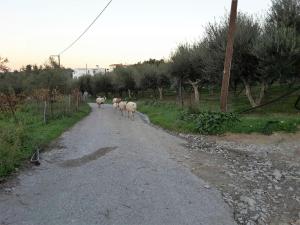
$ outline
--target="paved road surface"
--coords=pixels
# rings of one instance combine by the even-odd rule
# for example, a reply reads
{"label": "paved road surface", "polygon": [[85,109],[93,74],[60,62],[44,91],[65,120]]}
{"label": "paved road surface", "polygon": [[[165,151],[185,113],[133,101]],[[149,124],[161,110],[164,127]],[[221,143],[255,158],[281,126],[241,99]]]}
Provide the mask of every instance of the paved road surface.
{"label": "paved road surface", "polygon": [[21,173],[18,178],[19,181],[11,193],[7,193],[3,190],[0,191],[0,225],[10,224],[37,225],[92,225],[96,224],[111,225],[228,225],[235,224],[230,211],[216,190],[204,188],[205,183],[194,175],[187,169],[171,159],[167,148],[182,148],[180,144],[185,141],[168,134],[145,123],[138,115],[134,121],[121,117],[119,113],[114,111],[111,106],[105,105],[102,109],[98,109],[95,104],[91,104],[92,108],[92,113],[74,126],[71,130],[65,132],[59,140],[57,146],[43,154],[40,166]]}

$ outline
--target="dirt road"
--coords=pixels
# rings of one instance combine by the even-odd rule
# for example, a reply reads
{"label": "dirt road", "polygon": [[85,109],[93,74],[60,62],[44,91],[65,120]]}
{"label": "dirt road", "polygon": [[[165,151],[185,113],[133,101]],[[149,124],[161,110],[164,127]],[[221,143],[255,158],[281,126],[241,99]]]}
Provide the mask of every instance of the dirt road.
{"label": "dirt road", "polygon": [[0,224],[49,225],[89,224],[140,225],[194,225],[198,224],[209,225],[231,225],[235,223],[232,217],[232,213],[221,197],[220,193],[193,174],[189,170],[171,158],[168,151],[175,148],[180,151],[185,141],[181,139],[168,134],[147,124],[138,116],[132,121],[123,117],[106,104],[102,109],[98,109],[95,104],[91,104],[92,108],[91,114],[76,125],[70,130],[64,133],[53,147],[41,155],[41,166],[22,172],[17,178],[14,186],[0,190]]}

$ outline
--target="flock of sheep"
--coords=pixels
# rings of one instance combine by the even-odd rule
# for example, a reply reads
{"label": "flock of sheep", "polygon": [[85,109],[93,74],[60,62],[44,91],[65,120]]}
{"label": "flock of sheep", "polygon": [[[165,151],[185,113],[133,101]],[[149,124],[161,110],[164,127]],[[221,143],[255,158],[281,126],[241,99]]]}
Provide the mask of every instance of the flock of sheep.
{"label": "flock of sheep", "polygon": [[[137,108],[137,104],[134,102],[128,101],[130,102],[124,101],[123,102],[121,98],[113,98],[113,99],[112,103],[115,110],[119,109],[123,117],[125,111],[126,112],[128,113],[128,118],[134,119],[134,113],[136,112]],[[99,97],[96,99],[96,103],[97,103],[99,108],[101,108],[101,105],[105,103],[106,99],[106,97]]]}

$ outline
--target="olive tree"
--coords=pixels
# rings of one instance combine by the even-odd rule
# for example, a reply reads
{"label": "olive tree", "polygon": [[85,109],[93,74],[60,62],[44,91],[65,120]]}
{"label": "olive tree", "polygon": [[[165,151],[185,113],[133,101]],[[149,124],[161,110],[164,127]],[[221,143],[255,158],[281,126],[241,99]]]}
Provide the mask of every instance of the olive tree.
{"label": "olive tree", "polygon": [[8,70],[8,65],[7,67],[8,59],[6,58],[4,58],[0,56],[0,72],[7,72]]}
{"label": "olive tree", "polygon": [[170,83],[169,72],[169,64],[168,64],[164,62],[158,65],[157,72],[157,86],[159,93],[159,99],[162,100],[163,98],[163,91],[164,89],[169,87],[171,82]]}
{"label": "olive tree", "polygon": [[[260,104],[265,94],[267,88],[273,79],[274,74],[268,73],[262,73],[262,59],[256,50],[258,45],[261,41],[262,30],[259,22],[253,18],[253,17],[243,13],[239,13],[237,19],[236,31],[235,35],[233,57],[231,68],[231,85],[236,89],[237,85],[242,84],[244,87],[246,95],[252,107],[254,107]],[[226,18],[219,23],[211,24],[207,27],[207,35],[205,40],[207,47],[206,56],[204,60],[206,64],[206,69],[209,75],[215,77],[220,77],[222,73],[225,53],[226,45],[226,36],[228,28],[228,22]],[[252,87],[259,87],[258,94],[254,94]]]}
{"label": "olive tree", "polygon": [[[204,69],[205,68],[204,57],[205,57],[203,49],[203,43],[199,42],[191,46],[187,44],[183,45],[180,45],[176,51],[172,56],[171,69],[173,76],[177,77],[180,81],[189,84],[193,88],[195,101],[196,104],[199,104],[200,97],[199,92],[199,87],[202,87],[205,83],[207,79]],[[179,86],[179,91],[181,88]]]}
{"label": "olive tree", "polygon": [[187,76],[187,75],[191,73],[191,67],[192,69],[190,58],[191,60],[190,53],[190,46],[187,44],[183,44],[185,45],[180,45],[172,55],[171,57],[170,68],[171,75],[176,79],[177,92],[178,94],[178,99],[181,105],[182,106],[183,106],[183,102],[182,87],[183,83]]}
{"label": "olive tree", "polygon": [[273,0],[272,5],[269,11],[263,31],[263,34],[258,46],[258,53],[264,62],[263,71],[265,73],[272,73],[282,82],[288,83],[291,86],[296,83],[297,79],[299,79],[300,67],[300,2],[296,0]]}
{"label": "olive tree", "polygon": [[130,67],[119,66],[115,68],[114,73],[116,74],[114,82],[118,84],[118,88],[122,90],[127,90],[129,99],[130,98],[132,98],[132,91],[135,89],[136,85],[133,75],[134,73],[133,69]]}
{"label": "olive tree", "polygon": [[113,89],[112,76],[109,75],[97,74],[92,78],[92,85],[93,93],[97,94],[101,92],[102,92],[106,95],[104,96],[108,96],[108,93],[113,91]]}
{"label": "olive tree", "polygon": [[142,70],[140,71],[142,75],[141,76],[141,88],[145,89],[151,89],[153,92],[154,96],[156,96],[156,92],[158,81],[158,73],[157,66],[154,64],[149,64],[145,63],[147,64],[143,64]]}

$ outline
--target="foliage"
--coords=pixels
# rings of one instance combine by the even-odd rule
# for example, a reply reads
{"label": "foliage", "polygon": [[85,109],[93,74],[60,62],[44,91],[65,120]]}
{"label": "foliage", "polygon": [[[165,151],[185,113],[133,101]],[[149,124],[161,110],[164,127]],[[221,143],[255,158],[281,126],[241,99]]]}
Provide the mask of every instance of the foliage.
{"label": "foliage", "polygon": [[158,70],[156,65],[154,64],[144,64],[143,72],[142,77],[140,83],[141,88],[144,89],[151,89],[155,91],[157,89],[158,83]]}
{"label": "foliage", "polygon": [[35,89],[45,88],[51,90],[56,89],[65,94],[70,92],[72,88],[72,82],[73,84],[72,75],[72,70],[61,67],[54,67],[50,64],[51,65],[44,65],[44,67],[40,67],[28,65],[20,71],[8,72],[0,74],[0,92],[8,92],[8,90],[18,94],[22,93],[29,94]]}
{"label": "foliage", "polygon": [[300,3],[296,0],[273,0],[272,5],[267,16],[262,37],[257,48],[259,54],[263,60],[263,64],[264,72],[274,74],[275,78],[281,82],[287,83],[292,86],[299,78],[300,66]]}
{"label": "foliage", "polygon": [[80,90],[82,92],[88,91],[86,92],[90,93],[97,94],[93,92],[93,86],[95,91],[95,85],[96,85],[95,83],[96,79],[93,83],[93,77],[90,75],[86,75],[79,77],[77,80],[77,86]]}
{"label": "foliage", "polygon": [[62,117],[53,118],[46,124],[43,123],[39,115],[36,111],[35,105],[26,103],[20,107],[20,109],[16,112],[19,119],[19,123],[15,123],[11,119],[3,114],[0,114],[0,177],[4,177],[13,172],[15,168],[21,166],[22,162],[30,157],[37,147],[43,148],[52,140],[58,137],[63,132],[89,113],[90,109],[87,104],[81,105],[78,111],[75,111]]}
{"label": "foliage", "polygon": [[158,65],[157,72],[157,86],[160,88],[166,88],[170,87],[171,81],[169,75],[169,69],[170,65],[167,63],[162,63]]}
{"label": "foliage", "polygon": [[115,80],[117,84],[119,89],[128,90],[132,90],[136,87],[136,83],[133,76],[134,73],[132,69],[130,68],[122,67],[120,66],[116,68],[114,72],[115,72],[117,76],[116,76]]}
{"label": "foliage", "polygon": [[8,70],[8,68],[6,64],[8,63],[8,59],[6,58],[2,58],[0,55],[0,72],[7,72]]}
{"label": "foliage", "polygon": [[108,94],[108,92],[112,92],[113,90],[113,88],[112,77],[108,75],[96,74],[92,79],[93,88],[92,86],[93,91],[92,93],[94,93],[96,95],[101,92],[104,92],[106,97]]}
{"label": "foliage", "polygon": [[252,115],[245,115],[247,116],[242,116],[240,120],[241,120],[239,124],[235,126],[233,126],[228,130],[229,132],[238,133],[254,133],[252,132],[261,133],[267,135],[269,135],[275,132],[286,132],[290,133],[295,132],[299,130],[298,127],[300,124],[300,119],[296,116],[292,116],[272,115],[258,116]]}
{"label": "foliage", "polygon": [[22,125],[10,124],[4,127],[6,128],[4,129],[0,129],[0,177],[10,172],[18,165],[18,161],[16,159],[20,158],[22,153],[20,150],[22,147],[25,141],[26,136],[24,128]]}
{"label": "foliage", "polygon": [[197,115],[197,122],[196,129],[199,133],[204,134],[220,134],[225,132],[228,128],[232,126],[237,122],[239,121],[237,115],[233,113],[215,112],[203,112]]}
{"label": "foliage", "polygon": [[277,27],[286,27],[295,28],[298,33],[300,32],[300,2],[297,0],[272,0],[272,5],[269,11],[267,19],[267,22],[272,24],[276,26]]}
{"label": "foliage", "polygon": [[16,122],[17,122],[17,118],[15,114],[17,107],[21,100],[21,97],[23,96],[17,96],[13,93],[7,92],[5,93],[1,93],[0,91],[0,113],[9,114],[10,114],[14,117],[15,121]]}
{"label": "foliage", "polygon": [[224,133],[227,129],[236,123],[239,122],[238,115],[233,113],[215,112],[200,112],[195,114],[188,111],[182,111],[179,116],[179,119],[188,122],[193,122],[196,124],[195,127],[195,131],[201,134],[220,134]]}

